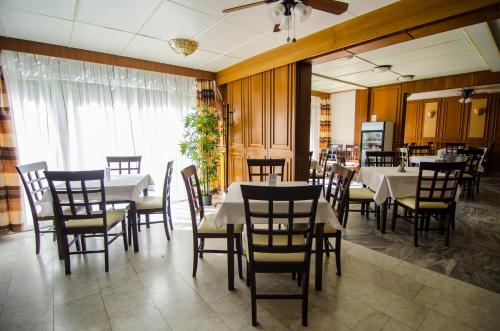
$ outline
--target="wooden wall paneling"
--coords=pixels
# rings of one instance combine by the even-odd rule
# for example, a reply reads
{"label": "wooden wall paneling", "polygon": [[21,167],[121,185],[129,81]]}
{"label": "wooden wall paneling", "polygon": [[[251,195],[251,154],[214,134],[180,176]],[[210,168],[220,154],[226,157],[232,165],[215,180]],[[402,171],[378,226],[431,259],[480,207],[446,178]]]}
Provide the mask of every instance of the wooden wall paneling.
{"label": "wooden wall paneling", "polygon": [[404,142],[412,142],[420,140],[420,113],[422,102],[420,101],[412,101],[407,103],[405,118],[404,138]]}
{"label": "wooden wall paneling", "polygon": [[248,102],[248,111],[247,115],[248,121],[248,140],[247,153],[249,158],[266,158],[266,137],[267,133],[266,126],[266,107],[264,74],[260,74],[254,75],[249,77]]}
{"label": "wooden wall paneling", "polygon": [[442,117],[443,123],[441,128],[442,130],[441,138],[443,142],[459,142],[464,140],[465,136],[465,131],[464,108],[462,103],[458,103],[459,97],[455,97],[451,98],[445,98],[443,101],[443,115]]}
{"label": "wooden wall paneling", "polygon": [[230,129],[229,165],[228,169],[229,173],[229,182],[246,180],[246,168],[244,165],[246,161],[245,156],[246,152],[245,147],[245,133],[244,128],[245,124],[244,113],[244,102],[245,94],[243,90],[243,80],[237,80],[227,85],[228,97],[228,103],[230,108],[233,112],[232,121],[232,125]]}
{"label": "wooden wall paneling", "polygon": [[481,95],[475,95],[472,101],[467,108],[467,120],[468,118],[466,137],[467,142],[472,143],[483,143],[485,139],[485,133],[487,133],[487,128],[486,126],[488,114],[488,95],[479,96]]}
{"label": "wooden wall paneling", "polygon": [[311,109],[311,80],[312,68],[311,64],[302,62],[297,64],[296,71],[296,92],[295,129],[294,133],[295,139],[294,153],[295,165],[295,180],[307,180],[309,176],[310,127]]}
{"label": "wooden wall paneling", "polygon": [[355,103],[355,117],[354,140],[354,144],[360,144],[361,123],[369,120],[369,113],[370,89],[365,89],[363,90],[356,90]]}
{"label": "wooden wall paneling", "polygon": [[401,141],[400,141],[404,134],[401,127],[402,108],[401,105],[402,93],[401,84],[392,85],[381,87],[375,87],[371,89],[370,107],[371,105],[370,115],[377,115],[377,121],[388,121],[394,123],[394,146],[399,146]]}
{"label": "wooden wall paneling", "polygon": [[420,117],[418,122],[422,123],[421,124],[420,135],[420,140],[427,141],[434,141],[438,137],[437,133],[439,115],[440,101],[438,100],[425,100],[422,104],[422,109]]}

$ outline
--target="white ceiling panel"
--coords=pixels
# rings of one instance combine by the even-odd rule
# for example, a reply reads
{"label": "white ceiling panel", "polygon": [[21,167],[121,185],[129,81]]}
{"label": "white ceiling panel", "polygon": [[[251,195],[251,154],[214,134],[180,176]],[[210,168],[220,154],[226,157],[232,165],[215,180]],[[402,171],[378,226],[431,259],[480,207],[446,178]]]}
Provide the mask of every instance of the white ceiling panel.
{"label": "white ceiling panel", "polygon": [[398,1],[399,0],[341,0],[350,4],[349,5],[348,11],[356,16],[360,16],[369,12],[385,6],[389,5]]}
{"label": "white ceiling panel", "polygon": [[2,9],[0,12],[0,19],[5,30],[5,34],[10,37],[66,46],[69,44],[72,25],[72,21],[29,13],[15,10]]}
{"label": "white ceiling panel", "polygon": [[177,54],[176,55],[177,57],[174,64],[186,67],[199,68],[206,63],[216,59],[221,55],[208,51],[202,49],[198,49],[195,53],[186,57],[183,57]]}
{"label": "white ceiling panel", "polygon": [[[254,1],[236,0],[171,0],[171,1],[185,6],[196,10],[202,12],[209,14],[216,17],[221,17],[225,15],[222,12],[224,9],[238,6],[247,2],[252,2]],[[268,6],[260,6],[265,8]]]}
{"label": "white ceiling panel", "polygon": [[496,43],[493,35],[491,31],[486,23],[482,23],[467,27],[463,29],[463,30],[467,37],[472,41],[473,47],[477,50],[480,55],[489,65],[492,71],[500,71],[500,57],[499,50]]}
{"label": "white ceiling panel", "polygon": [[266,51],[270,49],[275,48],[281,46],[283,42],[265,35],[262,36],[234,49],[230,51],[227,55],[238,58],[245,59],[257,55]]}
{"label": "white ceiling panel", "polygon": [[[370,70],[375,66],[373,64],[364,61],[360,61],[356,63],[351,65],[343,66],[335,68],[329,70],[325,70],[319,71],[316,69],[313,70],[314,73],[322,74],[328,76],[332,77],[333,76],[341,76],[365,71]],[[344,61],[342,60],[336,60],[339,61]]]}
{"label": "white ceiling panel", "polygon": [[218,71],[224,68],[235,64],[241,61],[241,59],[231,57],[222,55],[218,57],[214,60],[199,67],[199,69],[209,71]]}
{"label": "white ceiling panel", "polygon": [[242,44],[242,40],[249,41],[258,37],[260,35],[256,32],[224,21],[221,21],[213,26],[197,38],[201,48],[218,53],[224,54]]}
{"label": "white ceiling panel", "polygon": [[342,80],[349,82],[356,83],[365,86],[373,86],[385,84],[389,82],[394,82],[397,78],[399,76],[392,72],[388,72],[378,73],[370,71],[364,71],[366,72],[357,73],[350,75],[342,76]]}
{"label": "white ceiling panel", "polygon": [[172,38],[191,38],[209,27],[209,26],[218,20],[214,17],[171,2],[163,2],[160,6],[147,22],[141,30],[140,33],[144,35],[154,37],[159,39],[168,40]]}
{"label": "white ceiling panel", "polygon": [[139,58],[151,61],[159,62],[164,63],[170,63],[175,60],[178,55],[173,52],[166,41],[156,39],[142,36],[136,36],[127,47],[122,54],[122,55],[135,58]]}
{"label": "white ceiling panel", "polygon": [[80,0],[78,9],[77,20],[84,22],[134,33],[138,31],[148,17],[152,14],[156,7],[160,4],[161,0]]}
{"label": "white ceiling panel", "polygon": [[71,47],[92,50],[100,52],[115,54],[120,54],[134,36],[134,34],[117,30],[110,29],[88,24],[76,22],[73,28],[73,32],[71,40]]}
{"label": "white ceiling panel", "polygon": [[32,13],[67,19],[72,20],[74,17],[76,6],[77,0],[0,0],[0,7],[20,10]]}
{"label": "white ceiling panel", "polygon": [[[258,32],[263,33],[267,33],[272,32],[274,25],[268,18],[267,11],[273,6],[268,5],[264,6],[253,7],[228,14],[225,20],[228,22],[239,25]],[[262,9],[265,8],[265,11]]]}

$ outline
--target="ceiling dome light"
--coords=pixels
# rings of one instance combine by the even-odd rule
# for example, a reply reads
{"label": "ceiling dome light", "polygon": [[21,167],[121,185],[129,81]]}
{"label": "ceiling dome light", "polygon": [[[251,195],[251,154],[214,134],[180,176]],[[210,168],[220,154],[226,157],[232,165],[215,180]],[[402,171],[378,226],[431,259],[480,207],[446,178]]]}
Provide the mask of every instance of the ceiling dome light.
{"label": "ceiling dome light", "polygon": [[294,8],[294,14],[299,18],[300,22],[305,22],[311,15],[312,11],[312,7],[304,5],[301,1],[297,2]]}
{"label": "ceiling dome light", "polygon": [[405,82],[413,80],[415,76],[413,75],[402,75],[397,78],[398,81]]}
{"label": "ceiling dome light", "polygon": [[182,56],[185,57],[190,55],[196,51],[198,47],[198,43],[194,40],[178,38],[175,38],[168,41],[169,45],[173,51]]}
{"label": "ceiling dome light", "polygon": [[372,70],[374,72],[381,73],[386,72],[390,70],[391,70],[392,66],[390,65],[377,65],[379,66],[375,66]]}
{"label": "ceiling dome light", "polygon": [[277,24],[279,24],[281,21],[286,9],[285,10],[285,6],[283,4],[279,4],[277,5],[272,7],[268,12],[268,16],[272,23]]}

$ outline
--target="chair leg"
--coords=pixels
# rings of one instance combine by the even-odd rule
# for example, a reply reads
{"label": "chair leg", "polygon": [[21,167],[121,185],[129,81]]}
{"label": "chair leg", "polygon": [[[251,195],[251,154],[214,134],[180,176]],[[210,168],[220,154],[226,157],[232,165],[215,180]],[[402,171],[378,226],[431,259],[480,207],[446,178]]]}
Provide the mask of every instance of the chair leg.
{"label": "chair leg", "polygon": [[370,203],[368,202],[369,203],[365,203],[365,211],[367,219],[371,218],[370,217]]}
{"label": "chair leg", "polygon": [[132,224],[130,218],[127,217],[128,229],[128,245],[131,246],[132,244]]}
{"label": "chair leg", "polygon": [[105,266],[105,272],[109,272],[109,251],[108,236],[107,232],[105,232],[103,238],[104,238],[104,242]]}
{"label": "chair leg", "polygon": [[307,271],[303,274],[304,280],[303,278],[302,297],[302,324],[305,328],[308,324],[308,304],[309,284],[308,271]]}
{"label": "chair leg", "polygon": [[139,214],[137,214],[137,226],[139,233],[141,230],[141,215]]}
{"label": "chair leg", "polygon": [[246,263],[246,284],[249,288],[250,284],[250,270],[249,263]]}
{"label": "chair leg", "polygon": [[150,226],[150,215],[148,214],[147,213],[145,217],[146,219],[146,228],[148,228],[149,230]]}
{"label": "chair leg", "polygon": [[346,226],[348,219],[349,210],[348,210],[349,208],[347,207],[344,215],[343,224],[343,228],[346,228]]}
{"label": "chair leg", "polygon": [[67,235],[63,235],[62,237],[64,249],[64,253],[65,269],[65,274],[67,275],[71,274],[70,257],[69,243],[68,240]]}
{"label": "chair leg", "polygon": [[170,230],[173,231],[173,223],[171,213],[170,198],[168,198],[168,206],[167,211],[168,219],[170,227]]}
{"label": "chair leg", "polygon": [[446,221],[446,229],[445,246],[449,248],[450,236],[451,218],[449,214],[445,214],[447,215],[443,215],[443,217]]}
{"label": "chair leg", "polygon": [[203,251],[205,242],[204,238],[201,238],[200,241],[199,249],[200,248],[199,254],[199,258],[202,259],[203,259]]}
{"label": "chair leg", "polygon": [[78,252],[82,251],[81,250],[80,242],[78,236],[79,235],[74,235],[75,242],[75,246]]}
{"label": "chair leg", "polygon": [[163,211],[163,221],[165,233],[168,241],[170,241],[170,238],[168,226],[169,226],[168,223],[167,212],[165,211]]}
{"label": "chair leg", "polygon": [[418,247],[418,233],[419,217],[417,213],[415,211],[414,220],[414,246],[417,247]]}
{"label": "chair leg", "polygon": [[198,239],[197,237],[193,237],[193,259],[194,257],[193,264],[193,268],[192,277],[196,277],[196,274],[198,262]]}
{"label": "chair leg", "polygon": [[[397,217],[398,205],[395,200],[394,204],[392,218],[391,227],[391,231],[393,231],[394,233],[395,229],[396,221]],[[406,211],[405,212],[406,214]]]}
{"label": "chair leg", "polygon": [[360,208],[361,215],[364,215],[365,207],[365,203],[361,203],[361,210]]}
{"label": "chair leg", "polygon": [[339,231],[337,231],[335,241],[335,255],[336,261],[337,275],[340,276],[341,276],[341,234],[343,234]]}
{"label": "chair leg", "polygon": [[300,287],[302,286],[302,280],[303,274],[298,274],[297,277],[297,286]]}
{"label": "chair leg", "polygon": [[80,237],[81,243],[81,247],[83,251],[86,251],[87,249],[86,245],[86,241],[85,234],[81,234]]}
{"label": "chair leg", "polygon": [[252,322],[252,326],[256,327],[259,324],[257,320],[257,316],[256,297],[256,279],[255,274],[251,269],[250,273],[250,277],[251,297],[251,304]]}
{"label": "chair leg", "polygon": [[121,223],[122,223],[122,234],[124,246],[124,250],[127,251],[128,251],[127,234],[126,227],[127,229],[125,219],[123,219]]}
{"label": "chair leg", "polygon": [[35,226],[34,233],[35,231],[35,238],[36,250],[36,254],[39,254],[40,250],[40,246],[41,242],[40,234],[38,226]]}
{"label": "chair leg", "polygon": [[328,238],[325,235],[324,239],[325,251],[325,255],[328,257],[330,257],[330,250]]}
{"label": "chair leg", "polygon": [[240,279],[243,279],[242,260],[242,250],[243,252],[242,245],[242,238],[241,234],[237,234],[235,238],[236,240],[237,259],[238,269],[238,274]]}

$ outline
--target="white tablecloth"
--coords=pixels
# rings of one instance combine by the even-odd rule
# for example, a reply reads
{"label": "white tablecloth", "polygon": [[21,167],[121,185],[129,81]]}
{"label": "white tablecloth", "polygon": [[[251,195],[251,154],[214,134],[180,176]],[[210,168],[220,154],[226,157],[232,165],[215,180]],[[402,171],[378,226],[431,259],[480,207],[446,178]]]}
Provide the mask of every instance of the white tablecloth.
{"label": "white tablecloth", "polygon": [[[483,149],[483,153],[484,151],[482,158],[481,156],[481,161],[479,166],[477,171],[481,173],[484,172],[484,168],[482,165],[483,158],[485,153],[486,153],[487,149],[488,148],[480,148]],[[444,158],[444,155],[446,155],[446,148],[442,148],[437,151],[437,156],[443,158]],[[462,160],[465,161],[467,160]]]}
{"label": "white tablecloth", "polygon": [[[268,185],[268,182],[234,182],[228,187],[228,192],[220,208],[217,210],[215,218],[215,226],[220,227],[229,224],[245,224],[245,217],[244,204],[242,195],[240,185]],[[337,229],[341,230],[342,228],[333,210],[328,202],[321,195],[318,202],[316,217],[316,222],[329,224]],[[288,202],[275,202],[273,207],[275,212],[286,212],[288,209]],[[306,202],[296,202],[294,207],[296,211],[308,211],[310,207],[310,203]],[[278,182],[277,186],[307,186],[307,182]],[[251,204],[252,211],[262,206],[262,211],[267,211],[267,202]],[[302,220],[304,223],[308,220]]]}
{"label": "white tablecloth", "polygon": [[[419,164],[422,162],[433,162],[431,163],[440,162],[444,162],[444,157],[445,153],[440,155],[436,155],[420,156],[411,156],[410,159],[410,164]],[[456,156],[456,162],[465,162],[468,158],[464,156]]]}
{"label": "white tablecloth", "polygon": [[[110,179],[104,181],[106,200],[109,201],[137,201],[143,190],[149,186],[154,184],[153,180],[150,175],[146,174],[147,175],[112,175]],[[53,199],[50,190],[47,190],[40,201],[40,205],[42,209],[42,213],[52,213],[53,209]],[[88,182],[87,187],[89,189],[97,187],[100,184],[96,181],[96,186],[92,186],[92,182]]]}

